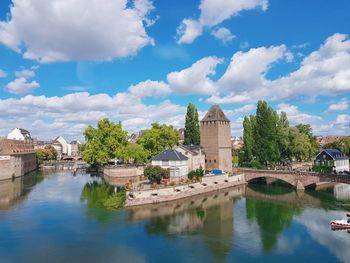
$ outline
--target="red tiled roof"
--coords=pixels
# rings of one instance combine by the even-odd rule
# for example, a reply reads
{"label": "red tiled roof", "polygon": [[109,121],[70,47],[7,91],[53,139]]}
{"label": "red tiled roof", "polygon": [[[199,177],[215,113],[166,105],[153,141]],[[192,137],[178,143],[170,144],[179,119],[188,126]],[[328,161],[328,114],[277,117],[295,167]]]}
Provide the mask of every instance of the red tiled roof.
{"label": "red tiled roof", "polygon": [[28,142],[18,140],[2,139],[0,141],[0,155],[16,155],[20,154],[35,153],[34,148],[32,144]]}

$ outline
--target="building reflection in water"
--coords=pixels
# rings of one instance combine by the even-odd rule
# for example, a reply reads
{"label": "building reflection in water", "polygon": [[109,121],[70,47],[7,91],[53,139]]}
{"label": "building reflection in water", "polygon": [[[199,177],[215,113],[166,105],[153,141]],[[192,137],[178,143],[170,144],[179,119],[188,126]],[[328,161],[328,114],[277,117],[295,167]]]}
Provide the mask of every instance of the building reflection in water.
{"label": "building reflection in water", "polygon": [[136,222],[145,220],[149,220],[145,225],[145,229],[148,234],[155,235],[164,235],[170,237],[180,234],[193,234],[202,235],[204,242],[213,256],[218,260],[224,260],[231,250],[233,239],[234,200],[244,196],[245,186],[241,186],[226,191],[222,191],[214,194],[194,197],[191,199],[181,200],[177,202],[131,208],[127,209],[127,222]]}
{"label": "building reflection in water", "polygon": [[349,201],[350,199],[350,186],[349,184],[345,184],[341,183],[336,185],[335,184],[334,191],[334,195],[337,200],[342,201]]}
{"label": "building reflection in water", "polygon": [[5,180],[0,181],[0,211],[8,210],[15,206],[19,202],[25,198],[30,191],[33,186],[40,182],[44,179],[43,175],[39,173],[33,173],[24,176],[13,179]]}

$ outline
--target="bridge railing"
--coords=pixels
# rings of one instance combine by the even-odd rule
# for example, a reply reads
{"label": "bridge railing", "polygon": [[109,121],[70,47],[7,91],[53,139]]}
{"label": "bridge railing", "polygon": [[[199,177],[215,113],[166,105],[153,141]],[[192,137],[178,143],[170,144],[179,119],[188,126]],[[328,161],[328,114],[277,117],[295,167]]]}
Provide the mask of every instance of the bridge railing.
{"label": "bridge railing", "polygon": [[270,174],[278,174],[295,175],[314,176],[320,176],[320,174],[313,172],[296,171],[292,170],[266,170],[266,169],[264,170],[248,168],[237,168],[237,172],[249,172],[253,173]]}

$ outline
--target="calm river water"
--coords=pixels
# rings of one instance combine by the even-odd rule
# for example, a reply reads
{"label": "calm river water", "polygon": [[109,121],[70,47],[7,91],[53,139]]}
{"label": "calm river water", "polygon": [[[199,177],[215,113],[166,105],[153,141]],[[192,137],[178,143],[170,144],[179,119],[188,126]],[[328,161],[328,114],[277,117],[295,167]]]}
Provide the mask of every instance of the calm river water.
{"label": "calm river water", "polygon": [[40,173],[11,181],[0,181],[0,263],[15,262],[47,262],[51,263],[60,262],[120,262],[124,263],[153,262],[298,262],[350,262],[350,234],[346,231],[330,231],[329,220],[344,218],[346,211],[350,211],[350,201],[336,201],[332,192],[312,192],[298,193],[289,188],[258,185],[234,188],[228,191],[156,207],[145,207],[115,211],[103,208],[103,204],[113,189],[99,178],[82,173],[74,177],[70,172],[57,172],[45,174]]}

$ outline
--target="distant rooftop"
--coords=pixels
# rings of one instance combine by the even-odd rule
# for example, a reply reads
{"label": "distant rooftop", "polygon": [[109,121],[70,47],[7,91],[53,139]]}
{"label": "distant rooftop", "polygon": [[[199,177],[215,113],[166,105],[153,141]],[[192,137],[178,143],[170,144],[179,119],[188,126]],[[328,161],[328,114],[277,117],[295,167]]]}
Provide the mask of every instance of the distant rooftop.
{"label": "distant rooftop", "polygon": [[203,117],[202,122],[211,121],[223,121],[230,122],[230,121],[226,116],[222,110],[218,105],[213,105],[206,114],[204,118]]}
{"label": "distant rooftop", "polygon": [[348,157],[340,151],[337,149],[325,149],[321,151],[316,157],[320,155],[323,151],[324,152],[330,156],[333,160],[346,160],[350,158]]}
{"label": "distant rooftop", "polygon": [[179,147],[180,147],[187,151],[191,152],[195,154],[198,154],[199,153],[201,148],[200,147],[199,145],[195,145],[191,144],[192,145],[179,145]]}
{"label": "distant rooftop", "polygon": [[188,160],[188,157],[187,157],[181,153],[173,149],[168,149],[170,150],[166,150],[161,153],[157,155],[152,158],[153,161],[177,161]]}

